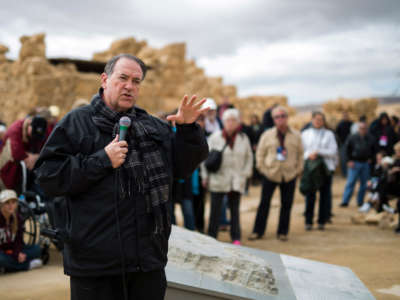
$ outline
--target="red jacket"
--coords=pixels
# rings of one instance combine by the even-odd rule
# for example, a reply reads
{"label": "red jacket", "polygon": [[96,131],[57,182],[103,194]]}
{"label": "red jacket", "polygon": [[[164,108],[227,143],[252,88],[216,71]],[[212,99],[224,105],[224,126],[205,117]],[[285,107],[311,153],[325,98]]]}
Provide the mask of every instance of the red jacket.
{"label": "red jacket", "polygon": [[16,234],[12,234],[11,223],[15,221],[13,216],[11,216],[10,222],[9,226],[6,225],[6,221],[2,213],[0,213],[0,251],[10,255],[17,260],[18,256],[22,249],[23,245],[23,224],[22,220],[20,216],[18,216],[18,228]]}
{"label": "red jacket", "polygon": [[30,142],[27,135],[28,118],[23,120],[19,120],[10,125],[5,134],[3,142],[0,147],[0,188],[18,189],[22,177],[21,172],[20,161],[24,160],[27,156],[27,152],[35,153],[39,153],[44,144],[45,141],[39,142]]}

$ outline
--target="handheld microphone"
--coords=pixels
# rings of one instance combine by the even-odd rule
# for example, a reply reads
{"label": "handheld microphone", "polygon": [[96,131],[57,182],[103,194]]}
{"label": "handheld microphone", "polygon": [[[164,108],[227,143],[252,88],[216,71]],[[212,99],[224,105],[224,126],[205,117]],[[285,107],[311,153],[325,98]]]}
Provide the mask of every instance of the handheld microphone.
{"label": "handheld microphone", "polygon": [[131,126],[131,121],[129,117],[125,116],[124,116],[120,118],[119,123],[119,141],[122,141],[126,139],[126,136],[128,128]]}

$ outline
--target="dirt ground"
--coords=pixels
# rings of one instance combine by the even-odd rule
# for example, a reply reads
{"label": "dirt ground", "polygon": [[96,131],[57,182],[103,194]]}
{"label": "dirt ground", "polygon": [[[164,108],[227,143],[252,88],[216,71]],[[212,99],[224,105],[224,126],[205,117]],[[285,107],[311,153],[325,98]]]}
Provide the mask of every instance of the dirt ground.
{"label": "dirt ground", "polygon": [[[252,228],[259,199],[260,187],[251,187],[249,195],[242,198],[241,209],[242,243],[247,246],[348,267],[355,273],[378,300],[400,300],[400,236],[395,235],[392,230],[382,230],[375,226],[359,225],[351,225],[350,218],[357,210],[355,199],[351,201],[350,206],[346,208],[338,208],[342,194],[345,181],[337,176],[334,181],[333,193],[334,197],[333,214],[334,212],[333,224],[327,226],[325,231],[314,230],[310,232],[304,231],[304,198],[297,192],[292,213],[291,228],[288,242],[282,242],[275,239],[279,209],[279,192],[275,191],[266,236],[261,240],[248,242],[247,238]],[[69,299],[69,279],[63,275],[61,256],[58,252],[52,251],[50,264],[40,269],[20,273],[3,275],[0,278],[0,300],[63,300]],[[227,242],[231,241],[227,232],[221,232],[219,239]],[[177,208],[177,219],[181,220],[180,212]]]}

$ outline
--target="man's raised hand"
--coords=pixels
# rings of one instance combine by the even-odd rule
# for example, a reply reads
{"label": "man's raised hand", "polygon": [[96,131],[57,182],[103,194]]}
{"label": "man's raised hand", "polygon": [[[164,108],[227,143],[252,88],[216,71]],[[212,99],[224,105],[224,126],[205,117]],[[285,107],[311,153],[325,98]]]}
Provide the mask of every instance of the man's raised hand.
{"label": "man's raised hand", "polygon": [[118,141],[119,135],[116,135],[116,136],[113,141],[105,147],[105,150],[112,164],[112,168],[117,168],[121,166],[124,162],[126,158],[126,154],[128,151],[128,145],[126,141]]}
{"label": "man's raised hand", "polygon": [[201,114],[209,110],[209,108],[205,108],[201,109],[202,105],[206,102],[206,98],[204,98],[198,102],[196,104],[195,101],[197,97],[198,96],[194,95],[193,95],[190,100],[188,100],[189,98],[186,94],[179,106],[178,111],[175,115],[171,115],[167,117],[167,121],[168,120],[172,122],[174,121],[178,124],[189,124],[195,122],[199,116]]}

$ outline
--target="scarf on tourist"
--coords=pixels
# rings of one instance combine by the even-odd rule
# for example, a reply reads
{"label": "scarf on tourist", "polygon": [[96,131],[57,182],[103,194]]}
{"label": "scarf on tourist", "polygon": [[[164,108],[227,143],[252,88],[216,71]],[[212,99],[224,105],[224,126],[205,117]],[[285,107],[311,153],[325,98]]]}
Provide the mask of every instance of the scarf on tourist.
{"label": "scarf on tourist", "polygon": [[118,171],[119,177],[119,194],[121,199],[132,199],[132,193],[144,194],[146,201],[146,208],[148,213],[152,213],[155,219],[155,233],[159,233],[163,231],[165,222],[170,226],[170,219],[166,205],[169,195],[169,182],[167,170],[160,151],[153,139],[148,135],[148,122],[145,126],[134,107],[126,112],[116,112],[107,107],[102,98],[100,90],[100,95],[95,96],[91,104],[94,106],[96,113],[92,118],[97,127],[115,137],[119,130],[119,121],[122,116],[128,116],[131,120],[131,124],[127,135],[128,151],[125,162],[121,166]]}
{"label": "scarf on tourist", "polygon": [[235,141],[237,134],[241,131],[241,127],[238,127],[232,134],[230,137],[225,129],[223,129],[222,134],[222,135],[226,141],[226,142],[231,149],[233,149]]}

